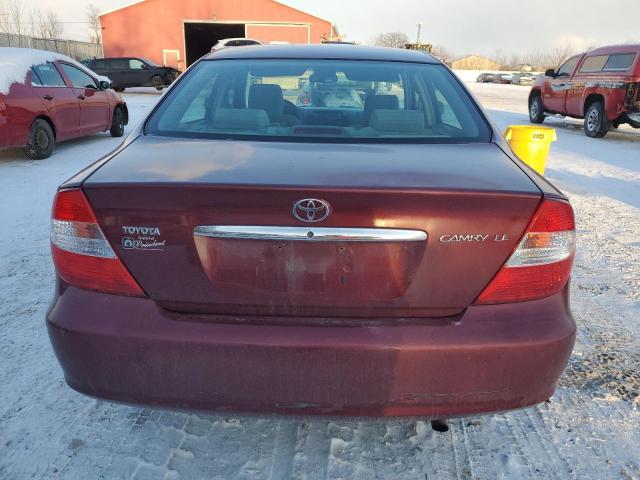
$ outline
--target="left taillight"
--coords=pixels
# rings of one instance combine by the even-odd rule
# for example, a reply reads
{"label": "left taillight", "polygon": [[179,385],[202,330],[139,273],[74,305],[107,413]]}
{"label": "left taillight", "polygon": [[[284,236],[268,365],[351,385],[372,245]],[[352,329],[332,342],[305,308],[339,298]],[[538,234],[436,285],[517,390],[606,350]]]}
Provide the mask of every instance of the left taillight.
{"label": "left taillight", "polygon": [[0,95],[0,111],[6,111],[7,108],[5,103],[4,101],[4,97],[1,93]]}
{"label": "left taillight", "polygon": [[557,293],[565,287],[570,277],[575,251],[575,225],[573,209],[568,202],[557,200],[543,200],[522,238],[510,257],[475,301],[476,305],[496,304],[529,301],[544,298]]}
{"label": "left taillight", "polygon": [[145,296],[143,291],[118,257],[102,232],[89,203],[81,189],[70,189],[57,192],[54,202],[52,216],[51,237],[52,255],[57,273],[66,283],[80,288],[113,294],[140,297]]}

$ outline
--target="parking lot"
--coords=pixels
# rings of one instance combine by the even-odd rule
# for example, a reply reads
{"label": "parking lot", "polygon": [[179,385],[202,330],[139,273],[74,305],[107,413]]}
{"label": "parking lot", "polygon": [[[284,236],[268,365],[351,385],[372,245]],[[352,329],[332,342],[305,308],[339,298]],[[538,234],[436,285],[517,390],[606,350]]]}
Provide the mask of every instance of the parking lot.
{"label": "parking lot", "polygon": [[[51,158],[40,162],[25,159],[20,150],[0,151],[0,219],[0,305],[0,477],[4,479],[182,479],[209,478],[322,479],[326,478],[463,479],[523,478],[640,479],[640,204],[640,131],[624,127],[601,140],[585,138],[580,121],[550,119],[546,123],[557,128],[559,141],[553,145],[546,175],[570,197],[577,215],[578,251],[572,282],[572,306],[579,330],[576,348],[555,396],[547,403],[523,411],[452,420],[449,433],[433,433],[428,422],[412,420],[367,421],[346,419],[265,418],[169,412],[117,405],[80,396],[66,386],[46,334],[44,316],[53,292],[54,275],[48,245],[50,207],[57,185],[114,148],[120,141],[104,134],[60,144]],[[470,84],[472,90],[501,129],[510,124],[527,124],[526,88],[512,85]],[[133,124],[138,121],[160,96],[152,89],[125,92]]]}

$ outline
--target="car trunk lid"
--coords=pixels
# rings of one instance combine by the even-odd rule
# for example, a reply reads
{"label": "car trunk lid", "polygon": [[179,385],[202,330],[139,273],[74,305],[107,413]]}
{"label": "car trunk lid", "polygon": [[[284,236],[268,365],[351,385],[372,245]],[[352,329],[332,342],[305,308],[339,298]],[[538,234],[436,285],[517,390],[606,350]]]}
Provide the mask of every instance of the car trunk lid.
{"label": "car trunk lid", "polygon": [[[355,317],[432,317],[456,315],[470,305],[512,252],[540,201],[541,193],[533,183],[496,145],[353,145],[182,140],[142,137],[100,168],[83,186],[107,238],[146,293],[162,307],[183,312],[229,315]],[[295,214],[294,205],[302,200],[324,201],[331,212],[322,222],[308,222],[304,209]]]}

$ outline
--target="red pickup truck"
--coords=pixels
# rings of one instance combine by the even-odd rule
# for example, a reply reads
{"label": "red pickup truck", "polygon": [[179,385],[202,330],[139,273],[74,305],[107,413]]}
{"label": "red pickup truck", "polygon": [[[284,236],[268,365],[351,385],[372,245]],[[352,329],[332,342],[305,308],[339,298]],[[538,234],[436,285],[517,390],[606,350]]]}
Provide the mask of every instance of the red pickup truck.
{"label": "red pickup truck", "polygon": [[542,123],[547,115],[558,115],[584,119],[584,129],[587,136],[597,138],[604,137],[611,128],[626,123],[636,128],[640,128],[640,44],[604,47],[574,56],[569,59],[556,70],[550,69],[534,83],[529,96],[529,115],[532,123]]}

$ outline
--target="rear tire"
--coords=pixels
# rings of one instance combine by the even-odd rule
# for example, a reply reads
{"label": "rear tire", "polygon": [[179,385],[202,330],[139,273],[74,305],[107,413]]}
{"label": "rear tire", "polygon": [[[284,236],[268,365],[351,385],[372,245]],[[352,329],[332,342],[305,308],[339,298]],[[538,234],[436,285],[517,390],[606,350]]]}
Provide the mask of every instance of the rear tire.
{"label": "rear tire", "polygon": [[116,107],[113,114],[112,123],[110,129],[110,133],[112,137],[118,138],[123,136],[125,127],[124,120],[124,114],[121,107]]}
{"label": "rear tire", "polygon": [[51,127],[48,122],[42,119],[35,119],[31,126],[28,135],[28,141],[24,149],[26,156],[31,159],[38,160],[45,159],[51,156],[53,152],[55,144],[55,138]]}
{"label": "rear tire", "polygon": [[585,135],[592,138],[601,138],[605,136],[609,130],[610,126],[610,122],[607,117],[603,101],[598,101],[592,103],[588,108],[585,115],[584,126]]}
{"label": "rear tire", "polygon": [[151,79],[151,83],[154,88],[159,91],[163,89],[164,85],[163,78],[159,75],[154,75]]}
{"label": "rear tire", "polygon": [[531,99],[529,106],[529,116],[531,123],[538,124],[543,123],[545,119],[543,103],[541,98],[538,94]]}

